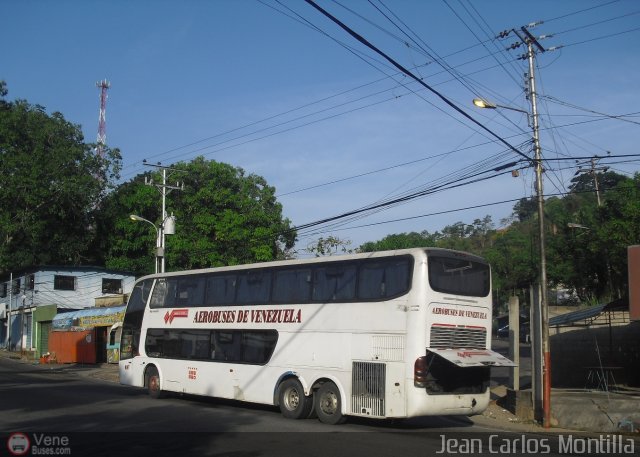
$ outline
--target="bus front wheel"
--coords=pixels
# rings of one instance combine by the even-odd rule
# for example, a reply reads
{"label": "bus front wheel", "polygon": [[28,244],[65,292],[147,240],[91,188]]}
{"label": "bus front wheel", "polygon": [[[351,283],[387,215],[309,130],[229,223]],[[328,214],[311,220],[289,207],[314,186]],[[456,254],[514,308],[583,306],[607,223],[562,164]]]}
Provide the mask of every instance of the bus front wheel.
{"label": "bus front wheel", "polygon": [[295,378],[291,378],[281,382],[278,393],[278,398],[280,410],[284,417],[292,419],[305,419],[311,415],[313,407],[313,398],[305,396],[303,387],[299,381]]}
{"label": "bus front wheel", "polygon": [[340,393],[336,385],[330,381],[323,383],[314,395],[315,409],[319,420],[324,423],[334,425],[342,423],[345,419],[341,411],[342,407]]}
{"label": "bus front wheel", "polygon": [[161,385],[160,380],[160,376],[156,367],[152,366],[147,369],[145,377],[146,377],[146,385],[149,395],[153,398],[159,398],[162,396],[162,392],[160,388]]}

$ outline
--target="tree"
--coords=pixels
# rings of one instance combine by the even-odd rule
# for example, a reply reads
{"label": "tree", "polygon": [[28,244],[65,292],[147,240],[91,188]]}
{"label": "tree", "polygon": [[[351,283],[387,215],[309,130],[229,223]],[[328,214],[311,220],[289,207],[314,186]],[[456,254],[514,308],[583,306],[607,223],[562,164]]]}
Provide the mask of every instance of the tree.
{"label": "tree", "polygon": [[[185,182],[184,190],[171,193],[167,199],[167,211],[176,217],[176,235],[166,235],[166,262],[168,270],[176,270],[259,262],[287,258],[295,242],[296,235],[288,219],[282,217],[282,205],[275,200],[275,189],[267,184],[263,177],[252,174],[248,175],[240,168],[198,157],[191,162],[173,164],[172,168],[182,170],[174,177]],[[136,214],[157,224],[161,223],[160,197],[155,188],[144,185],[144,175],[140,175],[120,186],[106,199],[102,220],[101,244],[106,251],[105,262],[108,267],[130,270],[140,274],[153,271],[155,232],[149,224],[132,223],[129,214]]]}
{"label": "tree", "polygon": [[537,200],[533,198],[521,198],[514,206],[513,211],[513,215],[516,216],[519,222],[524,222],[531,219],[537,212]]}
{"label": "tree", "polygon": [[[44,107],[30,104],[22,100],[11,102],[1,99],[0,104],[0,169],[3,175],[0,184],[0,272],[46,264],[71,264],[94,263],[90,248],[93,235],[95,209],[113,180],[117,178],[120,165],[119,151],[106,148],[104,158],[97,157],[92,146],[84,143],[80,127],[65,120],[61,113],[47,114]],[[7,96],[5,82],[0,85],[0,96]]]}
{"label": "tree", "polygon": [[306,251],[318,257],[323,256],[330,256],[339,253],[351,253],[352,251],[348,247],[351,243],[349,239],[344,240],[334,236],[328,236],[327,238],[321,237],[314,243],[310,243],[306,249]]}
{"label": "tree", "polygon": [[416,247],[429,247],[437,245],[435,236],[430,234],[426,231],[419,232],[414,232],[388,235],[381,240],[374,242],[367,242],[361,245],[357,250],[359,252],[370,252],[388,250],[406,249]]}

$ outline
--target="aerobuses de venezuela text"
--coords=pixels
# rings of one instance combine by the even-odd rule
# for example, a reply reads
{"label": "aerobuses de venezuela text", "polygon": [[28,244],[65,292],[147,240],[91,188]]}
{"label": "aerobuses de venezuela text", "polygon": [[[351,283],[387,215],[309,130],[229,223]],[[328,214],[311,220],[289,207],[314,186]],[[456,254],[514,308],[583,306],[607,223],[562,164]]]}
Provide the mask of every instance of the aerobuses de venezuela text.
{"label": "aerobuses de venezuela text", "polygon": [[301,309],[288,309],[281,309],[267,310],[263,309],[253,310],[239,310],[217,311],[199,311],[195,313],[193,322],[196,323],[286,323],[301,323]]}
{"label": "aerobuses de venezuela text", "polygon": [[484,319],[488,318],[487,317],[487,313],[479,311],[460,309],[449,308],[443,307],[435,307],[432,311],[433,314],[461,317]]}

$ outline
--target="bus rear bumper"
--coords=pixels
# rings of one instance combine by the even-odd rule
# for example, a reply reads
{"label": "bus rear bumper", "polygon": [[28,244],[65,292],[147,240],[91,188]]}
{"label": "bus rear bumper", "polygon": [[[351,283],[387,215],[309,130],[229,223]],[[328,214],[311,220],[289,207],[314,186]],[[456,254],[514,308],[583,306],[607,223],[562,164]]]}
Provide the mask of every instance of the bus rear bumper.
{"label": "bus rear bumper", "polygon": [[424,389],[417,389],[408,400],[408,417],[444,415],[474,415],[482,413],[489,406],[490,394],[488,388],[485,393],[463,394],[427,394]]}

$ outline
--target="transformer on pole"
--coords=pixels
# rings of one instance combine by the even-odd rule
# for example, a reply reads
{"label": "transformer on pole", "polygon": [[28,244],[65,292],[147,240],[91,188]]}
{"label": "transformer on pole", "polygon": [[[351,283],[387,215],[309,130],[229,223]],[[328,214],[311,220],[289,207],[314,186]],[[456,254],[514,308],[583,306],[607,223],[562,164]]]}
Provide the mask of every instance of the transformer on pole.
{"label": "transformer on pole", "polygon": [[110,87],[110,83],[105,78],[104,80],[96,82],[96,87],[101,88],[100,97],[100,108],[98,129],[97,140],[97,147],[96,151],[97,155],[101,158],[103,157],[103,149],[106,143],[106,109],[107,91]]}

